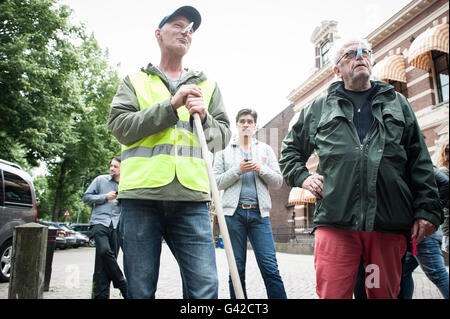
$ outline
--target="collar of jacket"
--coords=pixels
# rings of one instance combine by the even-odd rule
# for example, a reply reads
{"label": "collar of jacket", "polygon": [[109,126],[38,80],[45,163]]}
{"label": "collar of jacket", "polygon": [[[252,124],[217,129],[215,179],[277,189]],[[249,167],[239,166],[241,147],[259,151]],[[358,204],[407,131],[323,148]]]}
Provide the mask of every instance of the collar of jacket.
{"label": "collar of jacket", "polygon": [[[201,71],[195,71],[191,69],[185,68],[186,73],[182,78],[180,84],[198,84],[206,80],[207,78],[205,74]],[[156,75],[161,78],[166,85],[168,84],[168,80],[166,75],[156,66],[150,63],[145,68],[141,68],[141,71],[147,73],[147,74]]]}
{"label": "collar of jacket", "polygon": [[[370,91],[368,98],[372,101],[374,97],[380,88],[380,87],[377,82],[373,82],[372,80],[371,84],[371,88],[367,91]],[[337,87],[336,92],[342,96],[347,97],[345,98],[350,98],[348,91],[345,88],[343,84],[341,84],[341,85]]]}
{"label": "collar of jacket", "polygon": [[[344,81],[338,81],[331,84],[328,89],[328,93],[325,98],[325,102],[329,107],[322,115],[320,121],[319,126],[329,122],[333,118],[337,116],[342,116],[351,121],[353,120],[353,108],[352,104],[344,94],[339,93],[339,89],[344,86]],[[376,105],[382,106],[389,102],[395,101],[396,96],[396,92],[393,86],[381,81],[371,81],[373,87],[375,84],[378,88],[372,100],[372,107]],[[374,117],[379,121],[381,121],[381,115],[382,111],[378,109],[379,110],[374,112]],[[392,110],[394,113],[400,110]]]}
{"label": "collar of jacket", "polygon": [[[376,93],[373,100],[376,100],[377,96],[381,95],[385,93],[389,93],[394,99],[395,95],[395,90],[393,86],[387,83],[380,81],[370,81],[372,85],[373,86],[377,85],[378,89]],[[328,96],[329,98],[336,97],[339,91],[338,89],[342,87],[343,90],[344,82],[342,81],[336,81],[331,84],[328,89]]]}

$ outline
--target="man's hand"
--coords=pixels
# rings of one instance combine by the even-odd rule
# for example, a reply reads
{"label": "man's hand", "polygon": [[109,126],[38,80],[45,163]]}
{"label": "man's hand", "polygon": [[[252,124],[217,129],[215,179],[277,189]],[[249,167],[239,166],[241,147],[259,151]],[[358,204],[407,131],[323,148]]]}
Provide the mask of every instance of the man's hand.
{"label": "man's hand", "polygon": [[198,113],[200,117],[202,123],[204,122],[205,118],[206,109],[205,108],[203,96],[197,97],[193,95],[189,95],[186,100],[185,106],[188,110],[191,115],[191,117],[194,113]]}
{"label": "man's hand", "polygon": [[323,184],[323,176],[318,174],[312,174],[314,175],[310,175],[308,178],[307,177],[303,183],[302,188],[306,189],[312,193],[317,199],[321,199],[322,198]]}
{"label": "man's hand", "polygon": [[112,200],[116,199],[118,195],[117,196],[116,192],[112,191],[106,194],[106,199],[108,200]]}
{"label": "man's hand", "polygon": [[186,105],[188,96],[192,96],[193,98],[197,98],[202,97],[202,93],[200,88],[196,85],[192,84],[185,84],[187,85],[182,85],[177,91],[170,101],[173,108],[175,112],[180,106]]}
{"label": "man's hand", "polygon": [[412,238],[416,238],[416,244],[420,243],[424,237],[428,237],[432,235],[437,229],[437,227],[428,221],[420,218],[415,220],[412,228],[412,232],[411,236]]}

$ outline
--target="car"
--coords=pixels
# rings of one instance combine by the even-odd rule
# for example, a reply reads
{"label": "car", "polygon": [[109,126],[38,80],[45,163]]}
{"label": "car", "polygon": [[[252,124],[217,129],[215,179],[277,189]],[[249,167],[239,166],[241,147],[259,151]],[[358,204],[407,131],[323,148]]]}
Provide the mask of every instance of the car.
{"label": "car", "polygon": [[53,222],[38,220],[39,223],[46,226],[50,229],[56,229],[55,240],[55,248],[64,249],[68,247],[66,238],[66,234],[65,229],[64,229],[58,225]]}
{"label": "car", "polygon": [[9,281],[10,275],[11,260],[13,240],[13,232],[15,227],[24,224],[37,221],[37,206],[35,190],[31,176],[18,165],[14,163],[0,159],[0,282],[5,282]]}
{"label": "car", "polygon": [[77,247],[77,241],[75,235],[75,231],[69,228],[66,224],[59,222],[50,221],[46,221],[40,220],[39,222],[44,225],[51,226],[57,228],[57,231],[58,235],[63,236],[60,234],[64,234],[64,236],[65,242],[63,246],[61,241],[61,245],[57,245],[56,247],[62,249],[68,248]]}
{"label": "car", "polygon": [[85,235],[89,238],[89,241],[88,246],[91,247],[95,247],[95,240],[93,236],[90,227],[91,229],[91,225],[89,224],[72,224],[71,226],[74,230],[79,232]]}
{"label": "car", "polygon": [[85,246],[89,246],[89,237],[84,234],[83,234],[79,232],[75,232],[75,236],[77,241],[76,247]]}
{"label": "car", "polygon": [[77,241],[74,230],[69,228],[68,226],[63,223],[56,223],[57,225],[63,229],[64,229],[66,237],[66,244],[68,248],[78,247],[77,245]]}
{"label": "car", "polygon": [[55,248],[63,249],[67,248],[67,242],[65,232],[64,230],[57,228],[51,225],[50,224],[49,228],[55,228],[56,230],[56,243]]}
{"label": "car", "polygon": [[71,235],[72,233],[75,238],[75,243],[72,247],[77,248],[81,246],[85,246],[89,244],[89,237],[84,234],[73,229],[70,225],[62,224],[60,225],[71,232],[70,233]]}

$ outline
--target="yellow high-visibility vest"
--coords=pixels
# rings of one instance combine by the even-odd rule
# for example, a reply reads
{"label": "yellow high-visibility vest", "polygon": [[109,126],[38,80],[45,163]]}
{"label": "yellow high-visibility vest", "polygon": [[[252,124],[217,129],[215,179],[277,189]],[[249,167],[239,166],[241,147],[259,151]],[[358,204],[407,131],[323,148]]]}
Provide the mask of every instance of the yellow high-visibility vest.
{"label": "yellow high-visibility vest", "polygon": [[[187,109],[183,106],[177,109],[179,120],[177,124],[162,131],[144,138],[129,146],[122,145],[121,168],[119,191],[134,189],[161,187],[170,183],[176,176],[179,182],[185,187],[192,190],[209,193],[209,182],[205,163],[202,157],[201,145],[189,122],[190,115]],[[172,97],[170,92],[159,77],[141,71],[129,76],[131,82],[135,90],[141,110],[152,106]],[[201,88],[207,110],[215,87],[215,81],[206,80],[197,85]]]}

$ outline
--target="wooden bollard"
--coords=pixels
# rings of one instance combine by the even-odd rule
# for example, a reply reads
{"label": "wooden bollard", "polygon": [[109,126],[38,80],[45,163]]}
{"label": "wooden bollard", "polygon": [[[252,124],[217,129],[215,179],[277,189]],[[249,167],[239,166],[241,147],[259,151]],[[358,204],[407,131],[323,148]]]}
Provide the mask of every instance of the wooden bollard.
{"label": "wooden bollard", "polygon": [[15,227],[11,260],[11,264],[10,279],[8,295],[9,299],[43,299],[45,267],[48,227],[34,223],[29,223]]}

